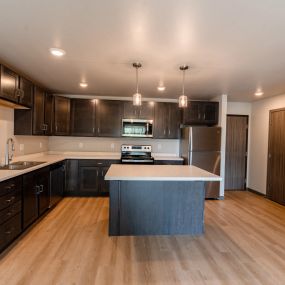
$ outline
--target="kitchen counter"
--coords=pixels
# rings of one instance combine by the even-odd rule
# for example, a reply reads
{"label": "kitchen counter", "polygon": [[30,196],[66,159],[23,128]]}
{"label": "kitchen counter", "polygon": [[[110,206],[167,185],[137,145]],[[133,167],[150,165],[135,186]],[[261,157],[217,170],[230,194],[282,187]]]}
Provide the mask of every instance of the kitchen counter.
{"label": "kitchen counter", "polygon": [[[36,170],[55,163],[62,161],[66,159],[97,159],[116,160],[120,160],[121,154],[118,152],[49,152],[45,153],[38,153],[29,155],[21,156],[16,157],[12,162],[21,161],[37,161],[46,162],[39,165],[31,167],[21,170],[0,170],[0,182],[32,171]],[[168,160],[180,160],[181,158],[172,155],[168,156],[164,154],[161,156],[155,154],[155,159],[159,159]]]}
{"label": "kitchen counter", "polygon": [[139,235],[200,235],[204,233],[204,214],[205,184],[214,181],[221,181],[221,177],[208,172],[194,166],[184,165],[116,165],[112,164],[104,178],[110,181],[109,231],[109,236]]}
{"label": "kitchen counter", "polygon": [[221,177],[194,166],[190,165],[124,165],[119,164],[117,165],[112,165],[105,176],[105,180],[114,180],[145,181],[221,181]]}

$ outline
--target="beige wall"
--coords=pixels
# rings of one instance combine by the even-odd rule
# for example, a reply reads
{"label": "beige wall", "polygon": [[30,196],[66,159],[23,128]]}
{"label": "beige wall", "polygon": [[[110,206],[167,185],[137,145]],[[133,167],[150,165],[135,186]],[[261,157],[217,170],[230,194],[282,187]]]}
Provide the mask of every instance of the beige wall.
{"label": "beige wall", "polygon": [[120,148],[122,144],[148,144],[152,145],[152,151],[155,153],[165,153],[170,154],[179,155],[179,140],[164,140],[153,139],[115,138],[82,137],[59,137],[55,136],[49,138],[49,150],[54,151],[74,151],[78,152],[83,151],[116,152],[120,152]]}
{"label": "beige wall", "polygon": [[15,141],[15,156],[23,155],[28,154],[40,152],[48,150],[48,137],[22,136],[13,136],[14,130],[14,110],[10,108],[6,107],[0,106],[0,163],[2,164],[4,163],[5,149],[6,142],[9,137],[12,137]]}

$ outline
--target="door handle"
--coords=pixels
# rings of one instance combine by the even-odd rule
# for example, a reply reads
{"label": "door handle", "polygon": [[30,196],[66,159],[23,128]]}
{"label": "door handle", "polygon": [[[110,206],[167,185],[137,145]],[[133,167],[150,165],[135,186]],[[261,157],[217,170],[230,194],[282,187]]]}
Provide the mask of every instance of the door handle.
{"label": "door handle", "polygon": [[101,174],[102,178],[104,175],[104,171],[102,169]]}

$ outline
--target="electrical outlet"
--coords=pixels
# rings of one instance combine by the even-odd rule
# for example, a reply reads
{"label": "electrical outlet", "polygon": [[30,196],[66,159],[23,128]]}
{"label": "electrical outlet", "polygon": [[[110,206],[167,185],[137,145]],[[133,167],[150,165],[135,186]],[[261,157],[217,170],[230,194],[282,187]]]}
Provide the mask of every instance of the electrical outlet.
{"label": "electrical outlet", "polygon": [[81,141],[78,145],[79,148],[82,149],[84,145]]}
{"label": "electrical outlet", "polygon": [[41,141],[39,144],[40,148],[44,147],[43,146]]}
{"label": "electrical outlet", "polygon": [[115,144],[113,143],[111,143],[111,150],[114,150],[115,146]]}
{"label": "electrical outlet", "polygon": [[20,144],[19,147],[20,151],[24,151],[24,144]]}

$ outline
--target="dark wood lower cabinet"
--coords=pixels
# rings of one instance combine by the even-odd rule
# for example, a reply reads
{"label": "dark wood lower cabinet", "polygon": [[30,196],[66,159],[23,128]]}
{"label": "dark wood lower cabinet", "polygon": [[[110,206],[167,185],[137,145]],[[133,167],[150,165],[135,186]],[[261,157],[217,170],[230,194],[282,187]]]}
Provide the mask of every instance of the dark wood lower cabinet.
{"label": "dark wood lower cabinet", "polygon": [[156,165],[183,165],[183,160],[155,160],[154,163]]}
{"label": "dark wood lower cabinet", "polygon": [[111,165],[111,164],[115,164],[120,163],[120,160],[94,160],[92,159],[88,160],[85,159],[81,160],[66,160],[66,183],[65,196],[101,196],[108,195],[109,191],[109,182],[104,180],[105,175]]}
{"label": "dark wood lower cabinet", "polygon": [[48,209],[49,205],[49,167],[47,167],[42,169],[23,175],[23,228],[26,228],[32,223],[42,214]]}
{"label": "dark wood lower cabinet", "polygon": [[21,233],[22,229],[22,181],[21,177],[17,177],[0,183],[0,252],[6,247]]}

